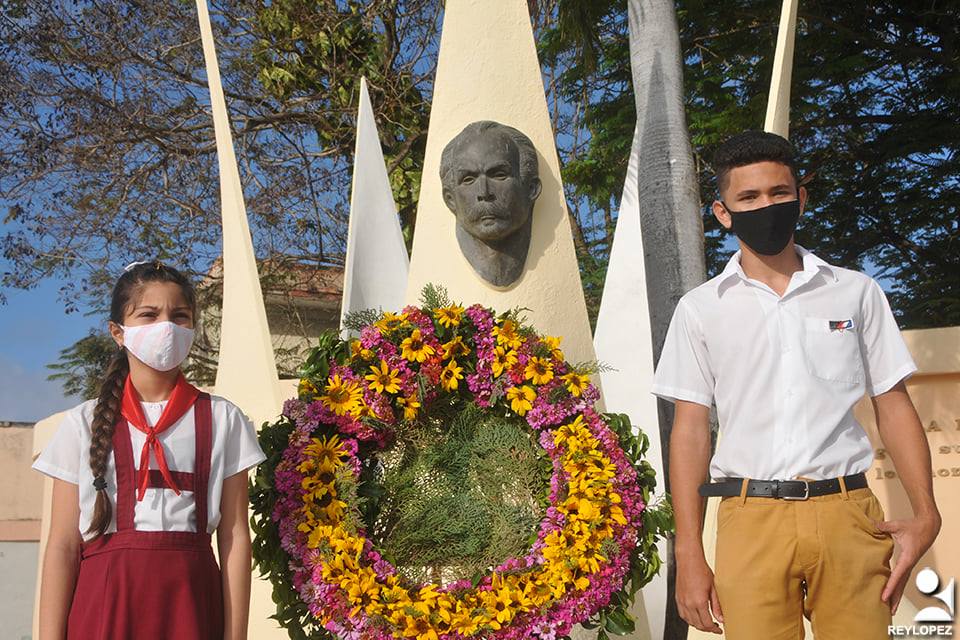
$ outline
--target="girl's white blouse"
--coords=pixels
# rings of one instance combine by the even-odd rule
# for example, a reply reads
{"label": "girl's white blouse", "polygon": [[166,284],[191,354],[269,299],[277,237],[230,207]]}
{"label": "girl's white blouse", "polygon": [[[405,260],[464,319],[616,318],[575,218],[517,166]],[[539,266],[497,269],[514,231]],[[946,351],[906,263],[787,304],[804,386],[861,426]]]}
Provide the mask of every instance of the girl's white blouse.
{"label": "girl's white blouse", "polygon": [[[90,526],[96,497],[89,460],[92,421],[96,400],[89,400],[68,411],[53,438],[32,466],[45,475],[78,485],[80,505],[79,527],[82,534]],[[222,488],[224,479],[245,471],[263,461],[266,457],[259,445],[253,425],[233,403],[219,396],[211,396],[213,432],[210,479],[208,486],[208,533],[212,533],[219,524]],[[170,488],[148,488],[143,501],[135,501],[134,528],[143,531],[196,531],[195,502],[191,491],[182,490],[179,496]],[[190,408],[173,426],[158,435],[170,471],[194,472],[195,435],[194,426],[194,409]],[[116,469],[111,451],[106,472],[107,488],[114,510],[108,532],[116,532]],[[146,436],[131,425],[130,430],[134,464],[138,466]],[[164,402],[141,402],[148,424],[156,424],[165,406]],[[157,462],[151,451],[149,468],[158,469]],[[93,535],[84,535],[89,540]]]}

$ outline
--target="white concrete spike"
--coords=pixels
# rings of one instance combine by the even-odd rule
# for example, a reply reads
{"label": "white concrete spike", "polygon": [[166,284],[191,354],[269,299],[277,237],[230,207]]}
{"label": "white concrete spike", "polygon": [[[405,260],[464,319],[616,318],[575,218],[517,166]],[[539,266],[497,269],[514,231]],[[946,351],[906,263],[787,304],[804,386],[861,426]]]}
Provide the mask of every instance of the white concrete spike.
{"label": "white concrete spike", "polygon": [[792,74],[794,46],[798,0],[783,0],[770,88],[764,126],[764,130],[787,138],[789,133],[790,89]]}
{"label": "white concrete spike", "polygon": [[[212,30],[206,0],[196,0],[213,115],[219,168],[223,237],[223,289],[219,359],[215,388],[216,393],[229,399],[239,406],[257,426],[280,415],[283,400],[251,238],[216,55]],[[254,577],[252,581],[249,620],[250,637],[280,640],[288,636],[270,617],[276,610],[272,600],[272,586],[268,581]]]}
{"label": "white concrete spike", "polygon": [[206,0],[196,0],[213,115],[219,170],[223,236],[223,295],[218,366],[215,387],[216,393],[233,401],[257,424],[277,417],[282,406],[276,365],[248,222],[220,76]]}
{"label": "white concrete spike", "polygon": [[350,214],[345,262],[341,320],[350,312],[367,309],[397,310],[403,306],[409,268],[409,261],[388,176],[365,78],[361,78]]}
{"label": "white concrete spike", "polygon": [[[639,204],[637,194],[638,151],[639,133],[635,130],[609,262],[594,337],[594,345],[598,360],[614,369],[600,374],[607,411],[628,414],[635,428],[639,427],[648,435],[650,443],[647,458],[656,471],[658,484],[656,496],[663,497],[665,484],[656,397],[649,393],[654,374],[653,348],[649,314]],[[665,572],[661,572],[641,591],[648,627],[646,636],[642,636],[639,619],[637,637],[660,637],[663,629],[666,609],[667,583]],[[662,559],[666,559],[666,543],[661,541],[659,551]]]}

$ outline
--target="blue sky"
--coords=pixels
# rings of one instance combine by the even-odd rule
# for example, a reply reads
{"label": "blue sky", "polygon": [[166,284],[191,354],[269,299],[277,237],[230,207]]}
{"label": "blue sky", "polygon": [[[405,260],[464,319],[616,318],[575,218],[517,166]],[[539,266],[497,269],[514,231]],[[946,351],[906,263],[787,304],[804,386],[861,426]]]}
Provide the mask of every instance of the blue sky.
{"label": "blue sky", "polygon": [[5,374],[0,385],[0,421],[34,421],[77,404],[81,398],[65,396],[59,383],[45,380],[51,372],[46,368],[47,364],[56,362],[61,349],[68,347],[85,335],[101,321],[97,318],[84,316],[80,313],[65,314],[63,302],[56,300],[60,283],[46,279],[37,288],[27,291],[5,288],[8,301],[0,309],[0,368]]}

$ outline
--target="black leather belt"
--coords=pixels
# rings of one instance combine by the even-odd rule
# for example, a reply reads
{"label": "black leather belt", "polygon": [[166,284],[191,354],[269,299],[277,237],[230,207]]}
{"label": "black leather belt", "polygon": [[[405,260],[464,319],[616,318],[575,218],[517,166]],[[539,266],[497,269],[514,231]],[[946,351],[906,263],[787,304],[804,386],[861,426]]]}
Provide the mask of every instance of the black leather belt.
{"label": "black leather belt", "polygon": [[[746,497],[763,497],[787,500],[805,500],[811,497],[833,494],[842,492],[838,478],[811,481],[803,480],[775,480],[771,481],[749,480]],[[733,478],[719,482],[702,484],[699,489],[699,494],[704,497],[721,496],[740,496],[742,488],[742,479]],[[864,473],[844,476],[843,480],[847,490],[853,490],[867,487],[867,481]]]}

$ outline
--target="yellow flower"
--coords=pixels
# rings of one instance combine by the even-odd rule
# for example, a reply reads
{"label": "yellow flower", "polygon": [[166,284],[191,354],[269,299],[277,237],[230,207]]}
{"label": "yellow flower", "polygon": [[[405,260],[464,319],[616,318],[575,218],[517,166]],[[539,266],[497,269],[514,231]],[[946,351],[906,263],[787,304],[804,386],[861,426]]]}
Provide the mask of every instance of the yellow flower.
{"label": "yellow flower", "polygon": [[541,385],[550,382],[553,378],[553,363],[543,358],[536,357],[532,357],[528,362],[524,373],[525,379],[532,380],[534,385]]}
{"label": "yellow flower", "polygon": [[370,406],[366,404],[366,402],[361,397],[358,402],[356,407],[351,411],[351,415],[358,419],[374,415]]}
{"label": "yellow flower", "polygon": [[599,480],[604,482],[608,481],[615,476],[615,467],[597,451],[589,451],[587,452],[579,452],[574,456],[568,456],[563,463],[563,468],[572,476],[571,483],[575,477],[578,482],[587,482]]}
{"label": "yellow flower", "polygon": [[464,308],[456,305],[452,305],[448,307],[437,308],[434,312],[434,316],[441,325],[447,328],[459,326],[464,312]]}
{"label": "yellow flower", "polygon": [[354,560],[351,556],[342,554],[335,554],[329,560],[324,562],[322,568],[322,574],[324,579],[328,581],[339,581],[343,575],[356,571],[356,564]]}
{"label": "yellow flower", "polygon": [[586,498],[582,499],[576,496],[570,496],[563,504],[563,509],[570,514],[576,514],[579,519],[586,522],[590,522],[599,518],[601,511],[595,503]]}
{"label": "yellow flower", "polygon": [[320,525],[313,529],[310,533],[307,544],[308,548],[316,548],[320,545],[321,541],[327,540],[329,539],[333,528],[327,525]]}
{"label": "yellow flower", "polygon": [[516,351],[512,350],[508,350],[503,347],[497,346],[494,352],[494,359],[492,363],[492,369],[495,378],[498,377],[505,371],[517,364],[518,358]]}
{"label": "yellow flower", "polygon": [[384,333],[388,333],[400,328],[405,321],[407,320],[408,316],[406,313],[396,314],[389,312],[385,312],[382,318],[374,323],[375,327]]}
{"label": "yellow flower", "polygon": [[601,563],[606,562],[607,558],[600,553],[599,541],[590,541],[594,544],[587,544],[575,558],[580,570],[589,573],[595,573],[600,570]]}
{"label": "yellow flower", "polygon": [[374,354],[372,350],[363,348],[360,340],[355,339],[350,342],[351,357],[355,359],[369,360],[373,358]]}
{"label": "yellow flower", "polygon": [[580,397],[589,384],[589,377],[575,372],[570,372],[560,377],[560,379],[566,383],[567,390],[575,397]]}
{"label": "yellow flower", "polygon": [[436,631],[429,622],[429,616],[422,615],[417,617],[407,617],[405,621],[406,625],[403,631],[404,637],[413,638],[420,640],[438,640],[438,635]]}
{"label": "yellow flower", "polygon": [[497,344],[510,349],[516,349],[521,346],[522,340],[518,332],[518,327],[514,320],[503,320],[502,324],[493,328],[493,335],[497,338]]}
{"label": "yellow flower", "polygon": [[445,593],[440,595],[437,600],[436,603],[437,614],[448,629],[451,624],[458,601],[454,596]]}
{"label": "yellow flower", "polygon": [[424,586],[418,591],[418,601],[426,606],[427,610],[432,609],[441,595],[437,590],[437,585],[432,583]]}
{"label": "yellow flower", "polygon": [[509,588],[500,588],[502,589],[482,592],[481,597],[490,618],[490,626],[495,630],[500,628],[504,624],[509,623],[516,613],[512,606],[512,600]]}
{"label": "yellow flower", "polygon": [[511,401],[511,408],[517,415],[522,416],[527,412],[532,409],[532,402],[536,397],[536,393],[534,389],[528,385],[524,385],[520,387],[513,386],[507,389],[506,394],[507,399]]}
{"label": "yellow flower", "polygon": [[304,378],[300,380],[298,387],[298,396],[303,399],[315,397],[319,392],[318,388],[308,379]]}
{"label": "yellow flower", "polygon": [[625,516],[621,508],[614,505],[609,507],[609,518],[621,526],[625,526],[627,523]]}
{"label": "yellow flower", "polygon": [[590,580],[585,576],[579,576],[575,578],[574,583],[575,588],[579,591],[582,591],[588,588],[590,584]]}
{"label": "yellow flower", "polygon": [[543,336],[542,341],[550,351],[551,356],[556,359],[562,361],[564,360],[564,356],[563,352],[559,347],[561,340],[561,338],[553,336]]}
{"label": "yellow flower", "polygon": [[340,581],[339,587],[346,593],[348,599],[354,606],[350,613],[351,617],[356,615],[361,609],[365,609],[372,604],[379,601],[380,590],[376,575],[369,567],[361,567],[358,572],[346,574]]}
{"label": "yellow flower", "polygon": [[578,437],[584,433],[587,433],[583,420],[583,416],[578,414],[573,422],[563,425],[556,431],[554,438],[556,444],[559,445],[564,444],[566,440],[572,437]]}
{"label": "yellow flower", "polygon": [[326,394],[319,399],[337,415],[341,416],[355,409],[362,396],[362,391],[357,383],[351,380],[343,381],[338,374],[330,378],[325,388]]}
{"label": "yellow flower", "polygon": [[435,353],[435,349],[423,340],[420,329],[414,329],[410,336],[401,342],[402,356],[409,361],[414,362],[423,363],[427,358]]}
{"label": "yellow flower", "polygon": [[451,630],[465,636],[468,636],[476,632],[480,627],[482,623],[477,618],[473,617],[472,612],[473,607],[466,605],[461,601],[458,600],[455,613],[450,618],[449,623]]}
{"label": "yellow flower", "polygon": [[406,420],[412,420],[416,418],[421,404],[415,394],[410,396],[401,396],[397,398],[397,405],[403,408],[404,418]]}
{"label": "yellow flower", "polygon": [[377,393],[382,393],[385,391],[390,394],[395,394],[399,392],[400,378],[398,374],[398,368],[390,369],[386,361],[381,359],[379,369],[375,364],[369,367],[372,372],[364,377],[370,382],[369,387]]}
{"label": "yellow flower", "polygon": [[443,370],[441,374],[440,381],[443,388],[447,391],[455,391],[458,387],[458,381],[463,379],[462,368],[458,366],[455,360],[451,360]]}
{"label": "yellow flower", "polygon": [[535,576],[531,576],[524,586],[523,593],[531,601],[531,608],[543,606],[550,598],[550,587],[539,578]]}
{"label": "yellow flower", "polygon": [[[329,437],[312,438],[312,443],[303,449],[308,459],[297,468],[302,472],[312,472],[313,469],[320,468],[322,471],[328,463],[334,468],[341,465],[340,458],[348,455],[344,450],[338,436],[335,434]],[[313,465],[310,469],[306,468],[307,465]]]}
{"label": "yellow flower", "polygon": [[462,355],[468,355],[471,351],[467,345],[463,341],[461,336],[457,336],[454,338],[442,345],[444,359],[452,358],[454,359]]}
{"label": "yellow flower", "polygon": [[301,482],[301,488],[308,492],[303,495],[304,502],[313,502],[329,493],[336,495],[334,484],[335,475],[331,471],[327,471],[314,476],[309,476],[304,478]]}
{"label": "yellow flower", "polygon": [[346,503],[333,497],[332,495],[328,494],[319,501],[318,505],[322,510],[323,514],[329,522],[336,523],[340,521],[347,506]]}

